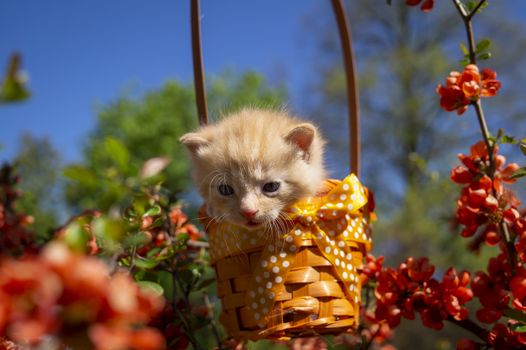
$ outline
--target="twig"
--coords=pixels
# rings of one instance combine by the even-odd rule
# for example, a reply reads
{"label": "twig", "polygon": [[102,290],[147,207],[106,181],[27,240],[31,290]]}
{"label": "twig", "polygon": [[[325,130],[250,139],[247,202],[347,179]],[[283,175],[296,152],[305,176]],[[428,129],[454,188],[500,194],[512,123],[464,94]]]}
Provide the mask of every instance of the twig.
{"label": "twig", "polygon": [[211,329],[214,336],[218,345],[218,349],[220,350],[224,349],[215,322],[213,306],[210,302],[209,297],[207,293],[204,293],[203,297],[205,305],[208,308],[209,312],[209,317],[208,317]]}
{"label": "twig", "polygon": [[467,16],[469,20],[473,17],[476,13],[486,1],[487,0],[481,0],[475,7],[468,16]]}
{"label": "twig", "polygon": [[[476,64],[476,54],[474,34],[472,24],[472,18],[480,8],[487,0],[481,0],[468,15],[459,0],[452,0],[454,4],[461,16],[465,25],[469,49],[469,60],[471,64]],[[490,136],[480,99],[478,99],[470,104],[474,106],[482,135],[487,149],[490,165],[488,170],[489,176],[493,181],[496,169],[494,155],[494,145],[490,140]],[[513,243],[507,224],[502,220],[499,225],[501,234],[505,241],[507,254],[512,270],[515,271],[516,260],[513,251]],[[494,188],[492,190],[494,197],[499,199]]]}
{"label": "twig", "polygon": [[446,319],[446,320],[470,332],[475,335],[480,339],[486,343],[487,339],[488,331],[469,319],[461,320],[457,320],[451,317],[450,317]]}

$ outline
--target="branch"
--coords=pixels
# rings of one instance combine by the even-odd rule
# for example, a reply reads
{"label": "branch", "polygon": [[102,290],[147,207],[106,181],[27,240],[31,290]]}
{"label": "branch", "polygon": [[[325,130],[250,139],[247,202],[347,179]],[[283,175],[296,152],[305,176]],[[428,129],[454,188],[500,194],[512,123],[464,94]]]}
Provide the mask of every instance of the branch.
{"label": "branch", "polygon": [[446,320],[470,332],[475,335],[480,339],[485,342],[487,341],[487,336],[489,332],[485,329],[481,327],[470,319],[460,320],[460,321],[455,319],[451,317],[450,317],[446,319]]}
{"label": "branch", "polygon": [[[480,99],[479,99],[471,103],[475,108],[476,113],[480,128],[487,150],[490,164],[488,176],[493,180],[496,169],[494,155],[494,146],[490,140],[490,134],[488,130],[486,121]],[[480,8],[486,0],[482,0],[478,3],[470,14],[466,14],[464,7],[460,2],[460,0],[452,0],[461,15],[465,25],[469,48],[469,59],[471,64],[476,64],[475,42],[472,24],[472,19],[474,15]],[[501,236],[505,239],[507,254],[512,270],[515,271],[516,259],[513,253],[514,249],[513,243],[507,224],[503,221],[499,224]],[[494,188],[492,191],[495,198],[499,198]]]}

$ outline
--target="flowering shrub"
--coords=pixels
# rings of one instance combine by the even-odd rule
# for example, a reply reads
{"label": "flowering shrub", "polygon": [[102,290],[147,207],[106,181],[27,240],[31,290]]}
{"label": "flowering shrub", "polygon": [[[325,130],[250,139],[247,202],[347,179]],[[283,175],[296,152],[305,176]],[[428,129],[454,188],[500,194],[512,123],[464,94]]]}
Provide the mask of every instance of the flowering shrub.
{"label": "flowering shrub", "polygon": [[[486,271],[477,271],[473,274],[464,270],[459,273],[451,266],[439,281],[435,276],[435,267],[425,258],[409,258],[396,269],[383,266],[383,257],[368,256],[362,271],[362,280],[364,284],[365,302],[363,306],[364,322],[360,330],[366,340],[364,348],[368,348],[372,341],[382,343],[394,328],[398,326],[402,318],[413,320],[417,312],[424,326],[438,330],[442,329],[446,320],[472,333],[476,339],[460,339],[457,343],[457,350],[494,349],[522,349],[526,347],[526,281],[525,256],[526,242],[524,213],[519,210],[520,202],[508,186],[526,174],[525,170],[515,163],[506,164],[506,158],[499,153],[499,143],[517,143],[513,137],[503,135],[501,130],[494,138],[487,129],[480,98],[494,96],[501,86],[496,73],[489,69],[479,70],[475,60],[489,58],[486,50],[489,45],[487,40],[475,45],[471,24],[473,17],[487,4],[485,0],[462,2],[454,0],[453,3],[466,25],[469,49],[464,47],[466,64],[462,72],[451,72],[444,85],[438,85],[437,92],[440,97],[440,106],[447,111],[455,111],[460,116],[470,107],[474,107],[484,139],[472,145],[469,154],[458,155],[461,164],[451,170],[451,180],[462,186],[457,203],[456,220],[461,229],[460,236],[471,239],[470,248],[476,251],[484,244],[498,248],[497,255],[489,259]],[[480,308],[471,316],[465,305],[474,299],[478,300]],[[421,1],[407,1],[408,5],[417,6]],[[375,295],[375,302],[371,302],[370,293]]]}

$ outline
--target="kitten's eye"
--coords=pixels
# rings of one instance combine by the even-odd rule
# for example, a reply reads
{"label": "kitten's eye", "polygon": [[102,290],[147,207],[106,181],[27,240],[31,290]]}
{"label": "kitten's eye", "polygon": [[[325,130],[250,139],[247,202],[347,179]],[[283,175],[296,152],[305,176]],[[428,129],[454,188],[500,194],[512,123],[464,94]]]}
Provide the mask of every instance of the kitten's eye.
{"label": "kitten's eye", "polygon": [[222,184],[218,186],[218,190],[221,195],[225,196],[229,196],[233,194],[234,194],[234,190],[230,185]]}
{"label": "kitten's eye", "polygon": [[269,193],[276,192],[280,187],[280,183],[278,182],[267,182],[263,187],[263,191]]}

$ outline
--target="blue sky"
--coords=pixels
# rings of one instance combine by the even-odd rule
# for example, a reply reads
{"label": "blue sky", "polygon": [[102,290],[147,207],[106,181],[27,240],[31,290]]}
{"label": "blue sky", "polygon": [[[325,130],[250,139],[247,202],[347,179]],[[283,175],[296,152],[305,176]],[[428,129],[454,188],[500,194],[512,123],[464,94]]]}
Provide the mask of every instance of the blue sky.
{"label": "blue sky", "polygon": [[[158,87],[170,78],[190,82],[192,78],[189,8],[189,0],[94,0],[73,2],[66,0],[17,0],[0,2],[0,69],[4,69],[8,57],[14,50],[23,54],[23,64],[29,75],[32,98],[25,103],[0,107],[0,161],[11,158],[16,153],[19,135],[27,131],[35,135],[49,137],[66,161],[78,160],[83,142],[95,123],[97,105],[104,104],[127,92],[138,94]],[[255,1],[229,0],[201,0],[205,72],[210,76],[230,67],[238,71],[254,69],[266,75],[271,81],[278,78],[286,82],[292,94],[290,106],[301,111],[295,103],[313,77],[312,55],[316,45],[313,30],[306,21],[307,16],[332,16],[329,1],[303,0],[277,0]],[[526,0],[507,0],[498,4],[507,15],[523,19],[526,12]]]}
{"label": "blue sky", "polygon": [[[19,0],[0,1],[0,69],[4,69],[9,54],[16,50],[22,54],[24,69],[29,73],[32,98],[26,102],[0,108],[0,142],[3,146],[0,161],[13,156],[17,150],[17,141],[21,133],[28,131],[35,135],[49,137],[67,161],[78,159],[83,140],[95,124],[95,106],[111,101],[126,91],[136,93],[156,88],[170,78],[189,82],[192,77],[189,11],[189,1],[95,0],[76,2],[66,1]],[[318,7],[315,0],[271,1],[228,1],[202,1],[204,60],[207,74],[218,73],[228,67],[241,71],[247,69],[256,69],[272,78],[278,71],[287,73],[285,79],[294,92],[305,84],[308,65],[304,60],[305,50],[302,46],[307,42],[304,16]]]}

